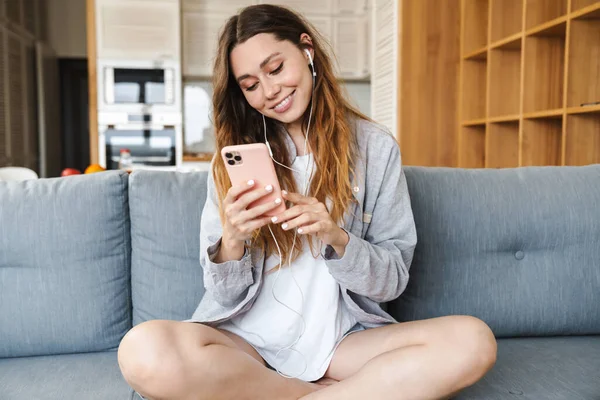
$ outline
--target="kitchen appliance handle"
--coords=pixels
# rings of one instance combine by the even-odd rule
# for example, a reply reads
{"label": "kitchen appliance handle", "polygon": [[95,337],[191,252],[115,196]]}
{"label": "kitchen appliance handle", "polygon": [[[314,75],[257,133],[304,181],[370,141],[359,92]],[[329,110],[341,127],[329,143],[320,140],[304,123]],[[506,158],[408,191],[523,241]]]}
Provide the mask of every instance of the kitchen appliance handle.
{"label": "kitchen appliance handle", "polygon": [[[132,161],[133,163],[154,162],[167,162],[171,161],[171,157],[149,156],[144,157],[136,156],[132,156]],[[120,156],[115,156],[111,157],[112,161],[117,162],[120,160]]]}
{"label": "kitchen appliance handle", "polygon": [[136,124],[129,123],[125,124],[116,124],[107,126],[109,129],[120,130],[156,130],[175,129],[175,125],[169,125],[147,124],[142,123]]}

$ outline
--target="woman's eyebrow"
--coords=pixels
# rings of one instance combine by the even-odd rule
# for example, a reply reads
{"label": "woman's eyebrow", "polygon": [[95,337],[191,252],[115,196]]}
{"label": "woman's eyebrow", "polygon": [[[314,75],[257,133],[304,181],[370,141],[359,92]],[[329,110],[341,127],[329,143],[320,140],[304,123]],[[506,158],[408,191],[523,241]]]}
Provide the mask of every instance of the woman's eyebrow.
{"label": "woman's eyebrow", "polygon": [[260,66],[261,70],[265,65],[267,65],[272,58],[281,54],[280,52],[275,52],[267,57],[266,59],[261,62]]}
{"label": "woman's eyebrow", "polygon": [[[282,54],[280,52],[276,52],[274,53],[273,53],[266,58],[260,63],[260,67],[261,69],[266,65],[269,63],[272,58]],[[244,74],[237,78],[237,81],[238,83],[245,79],[250,77],[250,75],[248,74]]]}

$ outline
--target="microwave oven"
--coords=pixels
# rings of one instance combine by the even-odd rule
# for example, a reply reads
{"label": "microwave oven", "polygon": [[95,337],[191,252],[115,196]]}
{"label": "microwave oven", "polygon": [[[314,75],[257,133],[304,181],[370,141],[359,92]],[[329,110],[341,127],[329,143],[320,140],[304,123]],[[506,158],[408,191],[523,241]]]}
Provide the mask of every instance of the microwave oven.
{"label": "microwave oven", "polygon": [[110,67],[106,66],[103,71],[104,83],[103,81],[105,99],[104,100],[105,104],[109,105],[124,104],[169,105],[175,104],[175,72],[173,68],[144,68],[122,67]]}
{"label": "microwave oven", "polygon": [[158,61],[146,60],[113,60],[99,59],[97,62],[98,110],[106,112],[147,113],[181,113],[181,66],[178,62],[162,60]]}

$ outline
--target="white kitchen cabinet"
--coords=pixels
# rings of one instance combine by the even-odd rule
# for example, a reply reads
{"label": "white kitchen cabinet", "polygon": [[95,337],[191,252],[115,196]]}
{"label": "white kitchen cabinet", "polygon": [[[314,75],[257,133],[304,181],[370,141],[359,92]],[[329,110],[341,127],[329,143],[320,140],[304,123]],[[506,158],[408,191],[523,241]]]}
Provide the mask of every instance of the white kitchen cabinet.
{"label": "white kitchen cabinet", "polygon": [[341,78],[358,79],[368,77],[369,72],[368,63],[368,25],[366,16],[358,17],[336,17],[333,22],[333,47],[339,63],[339,73]]}
{"label": "white kitchen cabinet", "polygon": [[195,12],[185,12],[182,17],[183,23],[182,35],[183,45],[183,76],[208,77],[212,75],[213,64],[217,49],[218,37],[220,31],[231,14],[219,14]]}
{"label": "white kitchen cabinet", "polygon": [[128,60],[145,59],[171,61],[179,61],[181,56],[180,51],[180,9],[178,0],[96,0],[97,47],[97,58],[102,59]]}
{"label": "white kitchen cabinet", "polygon": [[258,0],[182,0],[181,3],[183,13],[190,11],[192,12],[215,13],[219,13],[233,15],[237,13],[241,9],[249,5],[258,4]]}
{"label": "white kitchen cabinet", "polygon": [[333,19],[328,16],[314,16],[309,19],[310,22],[333,47]]}
{"label": "white kitchen cabinet", "polygon": [[331,16],[333,13],[333,4],[334,0],[289,0],[279,1],[259,0],[259,4],[274,4],[281,5],[292,8],[292,9],[301,13],[308,17],[310,15],[324,15]]}
{"label": "white kitchen cabinet", "polygon": [[333,13],[336,15],[341,15],[350,14],[361,15],[367,12],[369,0],[333,0]]}
{"label": "white kitchen cabinet", "polygon": [[306,19],[312,23],[332,46],[339,64],[338,75],[344,79],[364,79],[370,76],[370,21],[369,0],[282,0],[278,1],[258,0],[182,0],[182,56],[184,77],[211,77],[217,47],[218,35],[226,20],[244,7],[253,4],[271,3],[289,7],[302,13]]}

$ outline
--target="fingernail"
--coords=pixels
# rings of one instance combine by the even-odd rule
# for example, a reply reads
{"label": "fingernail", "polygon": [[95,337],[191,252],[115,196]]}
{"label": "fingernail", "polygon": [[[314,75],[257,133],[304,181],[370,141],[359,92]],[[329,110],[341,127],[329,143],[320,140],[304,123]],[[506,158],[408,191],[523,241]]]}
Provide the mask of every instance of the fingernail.
{"label": "fingernail", "polygon": [[250,180],[246,183],[250,186],[254,185],[254,180]]}
{"label": "fingernail", "polygon": [[275,215],[274,217],[271,218],[272,223],[276,223],[278,219]]}
{"label": "fingernail", "polygon": [[280,204],[282,200],[279,198],[278,197],[275,201],[276,204]]}
{"label": "fingernail", "polygon": [[298,228],[297,232],[301,234],[302,232],[303,234],[303,232],[302,228]]}
{"label": "fingernail", "polygon": [[289,193],[285,190],[282,190],[282,194],[286,195]]}
{"label": "fingernail", "polygon": [[283,225],[282,223],[282,228],[285,229],[287,229],[288,225],[289,224],[285,223]]}
{"label": "fingernail", "polygon": [[272,185],[268,185],[264,188],[269,192],[271,192],[273,190],[273,186]]}

